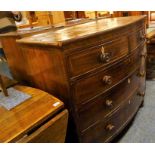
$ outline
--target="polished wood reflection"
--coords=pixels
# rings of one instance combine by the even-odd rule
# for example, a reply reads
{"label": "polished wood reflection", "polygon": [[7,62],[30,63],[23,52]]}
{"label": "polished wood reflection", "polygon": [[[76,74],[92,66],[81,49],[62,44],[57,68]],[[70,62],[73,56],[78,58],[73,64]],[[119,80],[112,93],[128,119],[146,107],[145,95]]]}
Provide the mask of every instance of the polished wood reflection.
{"label": "polished wood reflection", "polygon": [[99,34],[100,33],[105,33],[114,29],[124,27],[133,23],[139,21],[145,17],[143,16],[135,16],[133,17],[131,16],[127,18],[125,17],[113,18],[109,18],[101,20],[98,20],[86,23],[73,26],[58,30],[50,31],[49,32],[35,35],[33,37],[29,38],[25,38],[18,41],[16,41],[22,43],[39,44],[46,45],[61,46],[66,43],[75,41],[78,39],[83,39],[83,37],[88,37]]}
{"label": "polished wood reflection", "polygon": [[59,112],[64,106],[63,102],[62,102],[56,98],[47,93],[37,89],[29,87],[24,86],[20,86],[14,86],[14,88],[18,90],[26,93],[32,96],[32,97],[14,108],[10,110],[8,110],[1,106],[0,109],[0,136],[0,142],[16,142],[24,136],[28,134],[31,130],[39,126],[47,120],[51,118]]}
{"label": "polished wood reflection", "polygon": [[[21,56],[17,54],[16,58],[12,59],[12,67],[17,60],[21,61],[20,65],[16,67],[16,72],[21,82],[26,84],[43,90],[52,94],[63,101],[70,114],[67,138],[67,142],[107,142],[112,140],[128,123],[133,117],[143,101],[145,96],[136,95],[145,92],[145,76],[139,76],[139,74],[145,72],[145,58],[146,54],[145,47],[145,16],[137,16],[133,17],[126,17],[103,19],[81,24],[50,31],[46,33],[42,33],[23,38],[17,41]],[[105,105],[105,103],[110,104],[110,101],[112,101],[113,108]],[[125,97],[122,92],[121,88],[125,91]],[[113,92],[117,92],[115,97]],[[130,87],[131,84],[134,87]]]}

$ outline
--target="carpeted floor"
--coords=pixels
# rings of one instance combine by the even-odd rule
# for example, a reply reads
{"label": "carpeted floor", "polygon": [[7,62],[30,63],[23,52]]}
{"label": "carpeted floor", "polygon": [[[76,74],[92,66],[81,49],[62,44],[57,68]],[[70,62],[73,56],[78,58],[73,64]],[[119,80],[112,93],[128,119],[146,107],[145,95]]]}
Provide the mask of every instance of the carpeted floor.
{"label": "carpeted floor", "polygon": [[144,107],[140,108],[140,109],[137,114],[131,125],[128,128],[121,138],[117,141],[120,143],[155,143],[155,81],[147,81],[146,84],[146,92],[144,104]]}

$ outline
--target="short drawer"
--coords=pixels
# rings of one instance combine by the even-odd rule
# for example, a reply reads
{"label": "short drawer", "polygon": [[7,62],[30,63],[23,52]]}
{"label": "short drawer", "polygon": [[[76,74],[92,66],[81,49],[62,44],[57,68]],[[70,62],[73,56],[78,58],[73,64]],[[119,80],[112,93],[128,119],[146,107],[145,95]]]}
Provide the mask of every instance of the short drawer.
{"label": "short drawer", "polygon": [[103,119],[103,121],[99,121],[87,130],[81,134],[81,141],[84,142],[107,142],[111,140],[122,130],[131,119],[134,115],[138,109],[141,103],[141,101],[138,95],[136,90],[131,97],[127,99],[124,105],[125,106],[120,107],[114,114],[107,119],[108,120]]}
{"label": "short drawer", "polygon": [[125,36],[118,39],[108,42],[104,44],[100,45],[90,48],[84,50],[78,53],[68,56],[69,70],[71,78],[72,77],[80,75],[88,72],[95,69],[99,68],[115,61],[128,54],[128,40],[127,36]]}
{"label": "short drawer", "polygon": [[130,51],[132,51],[136,48],[143,42],[145,41],[145,36],[146,38],[145,34],[145,30],[144,29],[140,29],[142,30],[138,30],[137,32],[132,33],[129,35],[129,39]]}
{"label": "short drawer", "polygon": [[79,118],[80,126],[82,131],[84,130],[99,120],[101,120],[104,118],[105,118],[123,104],[126,98],[131,95],[132,92],[139,87],[140,77],[138,76],[139,72],[139,68],[134,74],[127,78],[127,79],[112,90],[100,96],[84,105],[79,111]]}
{"label": "short drawer", "polygon": [[89,76],[76,81],[73,85],[73,93],[74,103],[76,104],[80,104],[83,102],[87,101],[87,100],[92,98],[99,94],[104,92],[111,88],[119,83],[125,78],[139,66],[140,66],[139,51],[137,51],[131,56],[118,63],[116,66],[116,64],[109,68],[109,69],[99,72],[98,72],[94,75]]}

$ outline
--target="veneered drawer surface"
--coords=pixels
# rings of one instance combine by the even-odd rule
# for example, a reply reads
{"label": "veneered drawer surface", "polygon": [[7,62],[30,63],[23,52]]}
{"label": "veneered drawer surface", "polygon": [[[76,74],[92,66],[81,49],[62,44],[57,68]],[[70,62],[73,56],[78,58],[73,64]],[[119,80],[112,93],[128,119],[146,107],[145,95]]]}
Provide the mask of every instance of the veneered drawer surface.
{"label": "veneered drawer surface", "polygon": [[97,73],[96,74],[80,80],[76,81],[77,82],[73,84],[74,90],[73,94],[74,98],[76,104],[80,104],[85,101],[94,97],[102,92],[103,92],[109,89],[120,82],[126,77],[140,65],[139,55],[139,51],[137,51],[131,56],[117,64],[114,65],[108,69]]}
{"label": "veneered drawer surface", "polygon": [[128,40],[127,36],[125,36],[118,39],[110,41],[101,45],[96,46],[91,48],[86,49],[78,53],[77,52],[74,54],[68,56],[69,69],[71,78],[72,77],[77,76],[95,69],[109,64],[115,61],[128,54]]}
{"label": "veneered drawer surface", "polygon": [[138,31],[130,34],[129,36],[129,40],[130,50],[131,51],[138,47],[141,43],[145,41],[145,33],[144,29],[142,29]]}
{"label": "veneered drawer surface", "polygon": [[107,93],[100,96],[84,105],[79,111],[79,121],[81,122],[80,127],[81,125],[81,130],[83,130],[87,128],[99,120],[101,120],[106,117],[112,112],[122,105],[126,98],[131,95],[132,91],[138,88],[139,86],[140,81],[140,77],[138,76],[139,72],[139,69],[135,72],[123,82],[114,89],[111,91],[107,92]]}
{"label": "veneered drawer surface", "polygon": [[111,116],[107,120],[99,121],[87,130],[82,134],[82,142],[103,142],[108,141],[118,132],[125,126],[127,122],[131,119],[138,109],[140,105],[141,101],[137,94],[137,90],[138,91],[137,89],[130,98],[126,99],[126,101],[124,105]]}

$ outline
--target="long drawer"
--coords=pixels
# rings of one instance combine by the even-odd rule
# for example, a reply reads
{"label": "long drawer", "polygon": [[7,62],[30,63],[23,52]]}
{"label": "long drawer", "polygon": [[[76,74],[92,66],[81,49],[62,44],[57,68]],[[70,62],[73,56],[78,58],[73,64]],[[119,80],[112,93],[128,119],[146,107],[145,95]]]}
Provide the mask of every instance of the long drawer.
{"label": "long drawer", "polygon": [[111,63],[115,61],[128,54],[128,40],[127,36],[124,36],[120,38],[115,40],[110,41],[101,45],[96,46],[94,47],[88,48],[78,53],[74,54],[68,56],[68,60],[67,60],[69,67],[70,76],[72,77],[80,75],[88,72],[94,69],[102,67]]}
{"label": "long drawer", "polygon": [[139,67],[134,73],[123,82],[113,89],[102,95],[84,105],[80,110],[79,108],[79,119],[81,131],[85,130],[93,124],[94,124],[99,120],[103,120],[101,119],[105,118],[123,104],[125,99],[129,96],[131,95],[132,91],[138,88],[139,86],[140,81],[139,72]]}
{"label": "long drawer", "polygon": [[117,64],[114,65],[106,70],[101,71],[89,76],[76,81],[73,85],[73,93],[74,103],[79,104],[81,104],[89,99],[90,99],[106,91],[119,83],[125,78],[139,66],[140,66],[140,62],[139,57],[140,53],[138,48],[137,51],[133,54],[127,58]]}
{"label": "long drawer", "polygon": [[103,121],[99,121],[93,126],[84,132],[81,136],[81,141],[84,142],[107,142],[123,129],[128,122],[134,115],[138,109],[141,103],[141,97],[137,95],[138,91],[137,89],[130,98],[127,98],[125,104],[118,110],[106,120],[103,119]]}
{"label": "long drawer", "polygon": [[115,37],[111,39],[106,41],[107,42],[102,42],[97,44],[92,47],[88,48],[84,48],[86,49],[75,52],[77,51],[72,52],[72,54],[68,55],[66,60],[69,72],[70,79],[71,78],[73,78],[89,72],[95,69],[108,65],[113,62],[127,55],[129,51],[132,51],[142,43],[145,39],[144,23],[139,22],[139,23],[130,28],[132,29],[131,33],[122,35],[122,36],[115,38]]}

